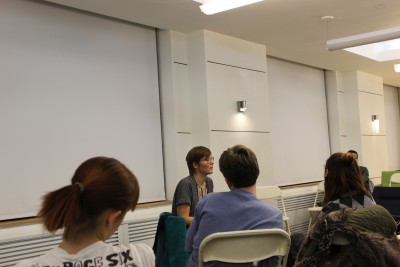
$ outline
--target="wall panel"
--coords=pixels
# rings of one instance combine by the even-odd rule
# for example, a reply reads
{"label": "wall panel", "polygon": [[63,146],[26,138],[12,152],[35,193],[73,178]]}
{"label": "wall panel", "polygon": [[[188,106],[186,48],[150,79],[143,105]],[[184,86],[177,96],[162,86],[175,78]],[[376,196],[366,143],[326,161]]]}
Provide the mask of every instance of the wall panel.
{"label": "wall panel", "polygon": [[0,1],[0,122],[1,126],[0,135],[0,220],[32,216],[36,214],[41,197],[44,193],[69,184],[72,176],[79,164],[90,157],[102,155],[117,158],[127,165],[138,176],[141,186],[140,203],[165,199],[158,81],[156,39],[154,29],[82,12],[78,12],[40,1],[20,1]]}

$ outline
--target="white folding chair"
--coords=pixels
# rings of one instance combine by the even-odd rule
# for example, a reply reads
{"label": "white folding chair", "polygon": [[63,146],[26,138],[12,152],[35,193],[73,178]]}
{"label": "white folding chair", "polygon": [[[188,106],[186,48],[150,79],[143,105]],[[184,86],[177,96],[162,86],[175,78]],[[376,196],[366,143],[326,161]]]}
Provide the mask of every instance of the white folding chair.
{"label": "white folding chair", "polygon": [[289,234],[285,231],[281,229],[261,229],[259,230],[248,230],[224,232],[215,233],[204,238],[199,247],[199,267],[202,267],[204,262],[217,261],[228,263],[245,263],[254,262],[269,258],[273,256],[282,256],[281,266],[286,267],[291,240]]}
{"label": "white folding chair", "polygon": [[286,210],[282,194],[282,190],[277,186],[257,186],[256,189],[256,197],[265,202],[266,202],[272,206],[279,209],[282,213],[283,219],[285,223],[286,231],[290,234],[289,218],[286,213]]}
{"label": "white folding chair", "polygon": [[400,173],[393,173],[390,177],[389,187],[393,186],[392,185],[392,182],[399,183],[400,183]]}
{"label": "white folding chair", "polygon": [[314,200],[313,205],[314,206],[307,209],[308,210],[310,214],[310,218],[309,222],[308,231],[310,230],[312,223],[318,215],[321,212],[322,208],[321,206],[317,206],[318,200],[319,199],[321,198],[321,193],[323,193],[325,189],[324,186],[324,181],[322,181],[318,184],[317,189],[317,191]]}

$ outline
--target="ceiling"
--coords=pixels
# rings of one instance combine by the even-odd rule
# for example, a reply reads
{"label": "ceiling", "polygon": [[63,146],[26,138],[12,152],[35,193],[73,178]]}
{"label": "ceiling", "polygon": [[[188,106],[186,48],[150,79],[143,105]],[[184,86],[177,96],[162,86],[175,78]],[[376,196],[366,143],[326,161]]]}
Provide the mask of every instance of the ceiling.
{"label": "ceiling", "polygon": [[[191,0],[46,0],[48,1],[129,21],[162,29],[169,29],[185,33],[205,29],[257,43],[264,44],[267,48],[267,55],[323,69],[342,71],[358,70],[382,77],[384,84],[400,87],[400,73],[395,73],[393,67],[394,63],[400,63],[400,59],[386,62],[379,62],[344,51],[328,51],[325,46],[327,40],[400,26],[400,0],[267,0],[247,6],[212,15],[203,15],[199,8],[200,4]],[[321,21],[322,16],[334,16],[333,20],[329,22]]]}

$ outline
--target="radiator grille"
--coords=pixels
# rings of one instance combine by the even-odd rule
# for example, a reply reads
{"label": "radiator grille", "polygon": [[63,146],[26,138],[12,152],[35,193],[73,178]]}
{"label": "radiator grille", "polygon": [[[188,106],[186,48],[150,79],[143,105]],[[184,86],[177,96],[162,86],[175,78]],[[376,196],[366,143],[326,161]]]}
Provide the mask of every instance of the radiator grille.
{"label": "radiator grille", "polygon": [[[299,209],[308,208],[313,206],[316,194],[317,193],[310,193],[308,194],[292,196],[285,196],[284,199],[285,208],[287,212],[290,211],[294,211]],[[324,193],[319,191],[317,199],[317,203],[321,203],[323,199],[324,195]],[[278,208],[282,210],[282,203],[279,199],[278,202]]]}
{"label": "radiator grille", "polygon": [[306,233],[308,229],[309,221],[305,221],[307,222],[298,223],[294,225],[290,226],[290,229],[292,234],[297,233]]}
{"label": "radiator grille", "polygon": [[[0,267],[10,267],[15,265],[18,261],[39,256],[43,254],[61,242],[61,234],[53,235],[37,233],[25,238],[11,238],[0,241]],[[143,218],[136,220],[128,221],[123,223],[116,233],[106,242],[114,245],[139,242],[144,242],[152,246],[156,232],[160,210],[157,210]],[[315,199],[316,193],[309,193],[293,196],[284,196],[285,209],[289,218],[289,222],[292,233],[306,233],[310,216],[307,208],[312,207]],[[317,202],[321,202],[324,194],[319,192]],[[282,202],[278,201],[278,208],[282,209]]]}
{"label": "radiator grille", "polygon": [[60,243],[61,239],[61,235],[56,235],[52,236],[46,235],[41,235],[37,236],[34,236],[27,238],[20,239],[0,242],[0,255],[1,253],[0,261],[0,267],[4,267],[13,266],[19,261],[24,259],[37,257],[44,254],[44,253]]}
{"label": "radiator grille", "polygon": [[[28,238],[21,238],[8,240],[4,241],[0,241],[0,267],[9,267],[14,266],[18,262],[25,259],[34,258],[42,255],[59,244],[62,239],[62,234],[53,235],[45,234],[40,235],[35,235]],[[105,242],[115,245],[119,243],[118,235],[118,231]]]}
{"label": "radiator grille", "polygon": [[156,233],[158,221],[158,217],[154,219],[153,219],[138,221],[127,223],[128,227],[128,243],[132,243],[139,242],[147,240],[154,240],[155,235]]}
{"label": "radiator grille", "polygon": [[[313,207],[316,195],[315,191],[310,193],[290,196],[284,196],[283,200],[284,202],[287,215],[289,218],[289,224],[291,233],[307,233],[310,215],[307,209]],[[324,192],[319,192],[317,198],[317,203],[321,203],[324,196]],[[282,202],[278,200],[278,208],[282,210]],[[292,222],[296,222],[295,224]]]}
{"label": "radiator grille", "polygon": [[120,244],[119,243],[119,230],[117,230],[109,239],[104,242],[111,244],[116,245]]}

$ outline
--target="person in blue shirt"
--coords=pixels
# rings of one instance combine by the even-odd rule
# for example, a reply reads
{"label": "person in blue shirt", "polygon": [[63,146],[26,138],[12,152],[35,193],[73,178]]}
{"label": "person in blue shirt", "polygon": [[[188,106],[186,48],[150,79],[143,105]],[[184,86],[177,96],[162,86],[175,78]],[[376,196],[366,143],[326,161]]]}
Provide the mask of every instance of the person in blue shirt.
{"label": "person in blue shirt", "polygon": [[[259,168],[256,156],[253,151],[242,145],[237,145],[223,152],[219,160],[219,167],[230,190],[229,192],[215,192],[204,197],[197,205],[192,223],[189,228],[186,237],[185,250],[191,253],[191,254],[185,267],[198,267],[198,261],[199,245],[205,237],[214,233],[219,232],[274,228],[284,229],[283,219],[281,211],[262,201],[256,197],[256,182],[259,175]],[[239,266],[253,266],[254,263],[234,264],[213,261],[205,264],[206,267]],[[273,257],[263,261],[263,266],[278,266],[278,257]]]}

